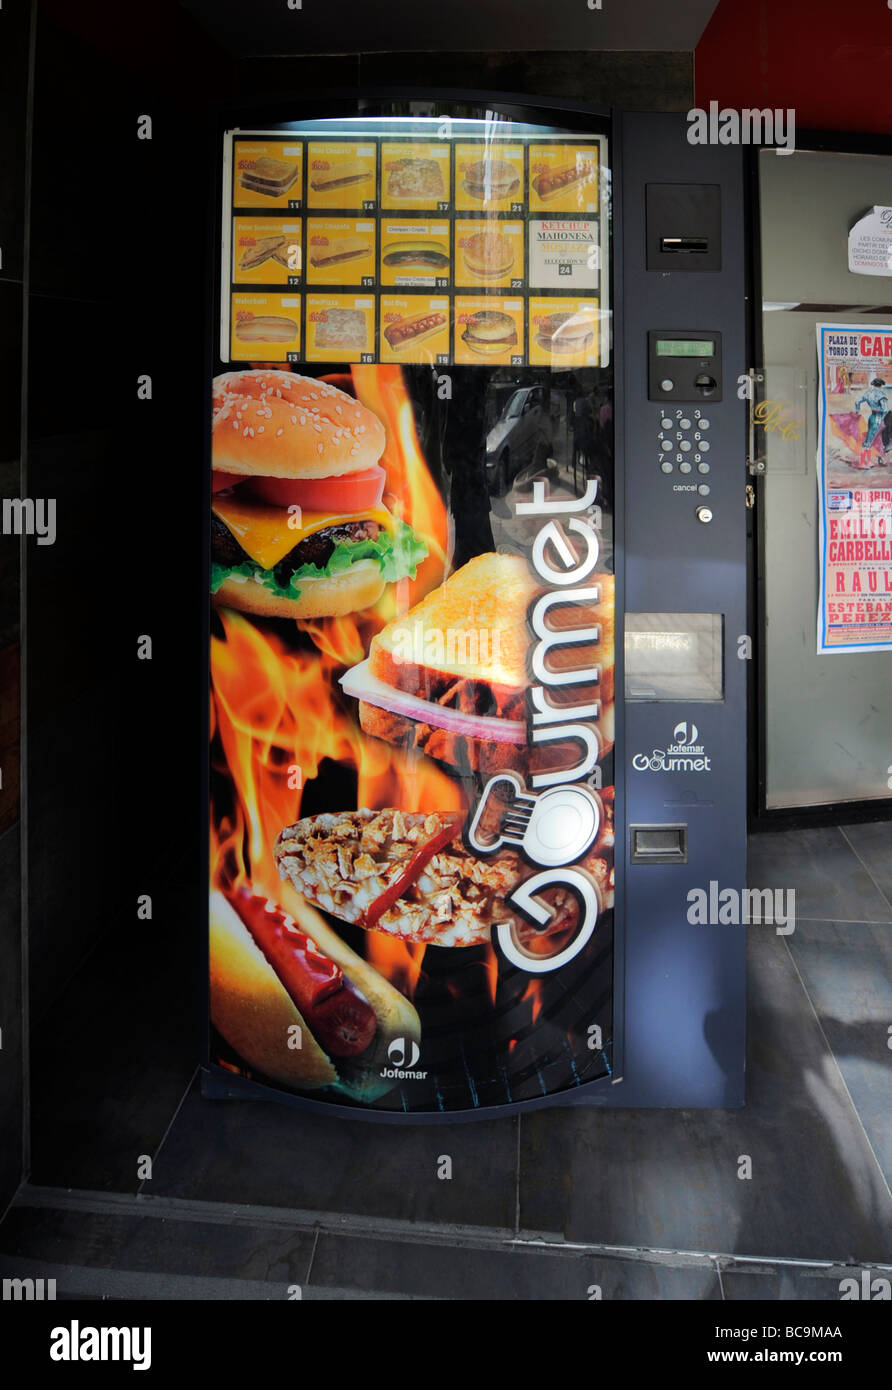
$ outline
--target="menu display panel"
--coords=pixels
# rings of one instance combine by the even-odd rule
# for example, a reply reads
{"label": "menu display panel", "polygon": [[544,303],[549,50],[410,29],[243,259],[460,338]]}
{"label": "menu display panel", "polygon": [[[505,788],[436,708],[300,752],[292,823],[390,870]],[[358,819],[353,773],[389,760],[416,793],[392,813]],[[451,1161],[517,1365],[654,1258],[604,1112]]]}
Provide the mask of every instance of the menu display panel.
{"label": "menu display panel", "polygon": [[[510,365],[565,365],[563,349],[545,352],[537,334],[530,331],[531,306],[547,293],[573,302],[552,312],[571,312],[580,295],[594,301],[598,322],[595,347],[572,354],[586,364],[607,361],[609,353],[609,169],[604,135],[576,139],[517,130],[507,139],[483,132],[472,137],[474,123],[368,121],[354,138],[332,138],[325,122],[327,138],[312,138],[312,122],[302,122],[286,140],[270,132],[230,132],[224,146],[224,246],[229,248],[221,295],[221,361],[253,361],[252,338],[234,333],[236,286],[327,288],[338,295],[333,310],[357,310],[341,293],[356,288],[370,291],[371,326],[360,334],[357,319],[335,317],[339,328],[324,330],[317,345],[317,318],[305,319],[288,346],[286,360],[322,361],[320,352],[334,350],[331,360],[354,360],[344,349],[358,350],[360,361],[394,361],[382,296],[391,290],[432,291],[448,300],[448,348],[439,339],[433,359],[442,366],[494,359]],[[522,299],[511,352],[480,348],[475,324],[467,337],[469,291],[511,299],[511,305],[478,306],[473,312],[515,315],[514,299]],[[483,320],[484,340],[499,327],[497,319]],[[301,215],[285,219],[274,215],[282,206]],[[400,125],[400,138],[387,138],[389,125]]]}

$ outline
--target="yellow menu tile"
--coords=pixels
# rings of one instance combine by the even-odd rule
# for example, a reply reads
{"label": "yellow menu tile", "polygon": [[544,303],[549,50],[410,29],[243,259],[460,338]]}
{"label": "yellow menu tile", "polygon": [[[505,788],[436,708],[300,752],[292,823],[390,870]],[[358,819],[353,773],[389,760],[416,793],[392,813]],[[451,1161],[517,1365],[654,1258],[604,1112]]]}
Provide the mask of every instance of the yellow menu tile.
{"label": "yellow menu tile", "polygon": [[454,300],[454,361],[460,364],[518,365],[524,362],[524,336],[523,303],[521,299],[496,296],[456,296]]}
{"label": "yellow menu tile", "polygon": [[306,357],[307,361],[340,362],[374,361],[375,325],[375,302],[373,297],[340,293],[327,295],[310,293],[306,299]]}
{"label": "yellow menu tile", "polygon": [[599,194],[599,152],[597,144],[580,144],[550,143],[529,146],[529,180],[528,199],[530,212],[572,212],[578,214],[598,212]]}
{"label": "yellow menu tile", "polygon": [[379,358],[380,362],[448,363],[450,315],[448,298],[440,296],[414,295],[382,295],[380,301],[380,325]]}
{"label": "yellow menu tile", "polygon": [[238,361],[298,361],[300,353],[300,296],[274,293],[233,292],[231,308],[231,357]]}
{"label": "yellow menu tile", "polygon": [[382,185],[381,206],[385,209],[421,209],[439,212],[448,211],[451,202],[449,144],[445,141],[424,142],[413,141],[401,143],[383,143],[381,155],[382,165]]}
{"label": "yellow menu tile", "polygon": [[459,286],[522,289],[524,285],[524,223],[520,221],[476,219],[457,219],[455,223],[455,284]]}
{"label": "yellow menu tile", "polygon": [[597,300],[553,296],[549,297],[531,297],[528,304],[529,320],[528,346],[530,364],[548,366],[555,368],[597,366],[599,358],[598,349],[599,327]]}
{"label": "yellow menu tile", "polygon": [[358,209],[364,211],[375,210],[377,197],[376,190],[377,158],[376,145],[357,142],[312,141],[308,143],[307,162],[307,206],[312,209]]}
{"label": "yellow menu tile", "polygon": [[331,219],[310,217],[306,223],[306,279],[308,284],[372,286],[375,281],[376,258],[375,251],[375,221],[367,219]]}
{"label": "yellow menu tile", "polygon": [[455,206],[458,211],[485,211],[522,212],[524,208],[524,170],[523,149],[520,145],[487,144],[483,143],[467,144],[457,143],[455,150]]}
{"label": "yellow menu tile", "polygon": [[303,143],[285,140],[235,140],[233,154],[233,207],[300,209],[302,201]]}
{"label": "yellow menu tile", "polygon": [[232,279],[235,284],[299,284],[302,273],[302,225],[300,221],[276,218],[256,218],[236,217],[233,221],[232,244]]}
{"label": "yellow menu tile", "polygon": [[451,277],[450,230],[449,223],[424,219],[407,219],[400,221],[382,218],[380,229],[381,252],[380,261],[380,284],[384,286],[444,289],[449,285]]}

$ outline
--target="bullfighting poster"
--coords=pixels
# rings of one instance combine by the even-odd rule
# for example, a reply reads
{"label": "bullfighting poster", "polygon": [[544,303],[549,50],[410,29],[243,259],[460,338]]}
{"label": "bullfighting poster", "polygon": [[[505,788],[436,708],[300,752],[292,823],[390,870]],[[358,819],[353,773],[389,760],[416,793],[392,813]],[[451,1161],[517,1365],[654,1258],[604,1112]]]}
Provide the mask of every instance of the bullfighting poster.
{"label": "bullfighting poster", "polygon": [[820,562],[817,631],[817,654],[882,651],[892,649],[892,326],[817,324],[818,377],[820,382],[817,461]]}

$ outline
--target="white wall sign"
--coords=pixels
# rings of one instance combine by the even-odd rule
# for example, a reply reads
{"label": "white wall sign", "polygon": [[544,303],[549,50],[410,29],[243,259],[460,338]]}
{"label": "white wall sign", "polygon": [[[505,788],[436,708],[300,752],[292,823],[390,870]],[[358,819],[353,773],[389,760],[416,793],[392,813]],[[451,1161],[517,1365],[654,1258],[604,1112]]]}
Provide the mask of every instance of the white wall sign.
{"label": "white wall sign", "polygon": [[857,221],[848,234],[848,269],[855,274],[892,276],[892,206],[873,206],[869,213]]}

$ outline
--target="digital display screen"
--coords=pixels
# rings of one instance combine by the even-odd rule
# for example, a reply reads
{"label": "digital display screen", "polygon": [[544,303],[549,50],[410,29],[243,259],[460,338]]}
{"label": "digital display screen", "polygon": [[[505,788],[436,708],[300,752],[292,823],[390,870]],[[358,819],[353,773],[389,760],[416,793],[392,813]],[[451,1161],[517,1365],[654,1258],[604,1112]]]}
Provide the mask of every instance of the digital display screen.
{"label": "digital display screen", "polygon": [[715,340],[686,340],[656,339],[656,354],[660,357],[710,357],[715,355]]}

